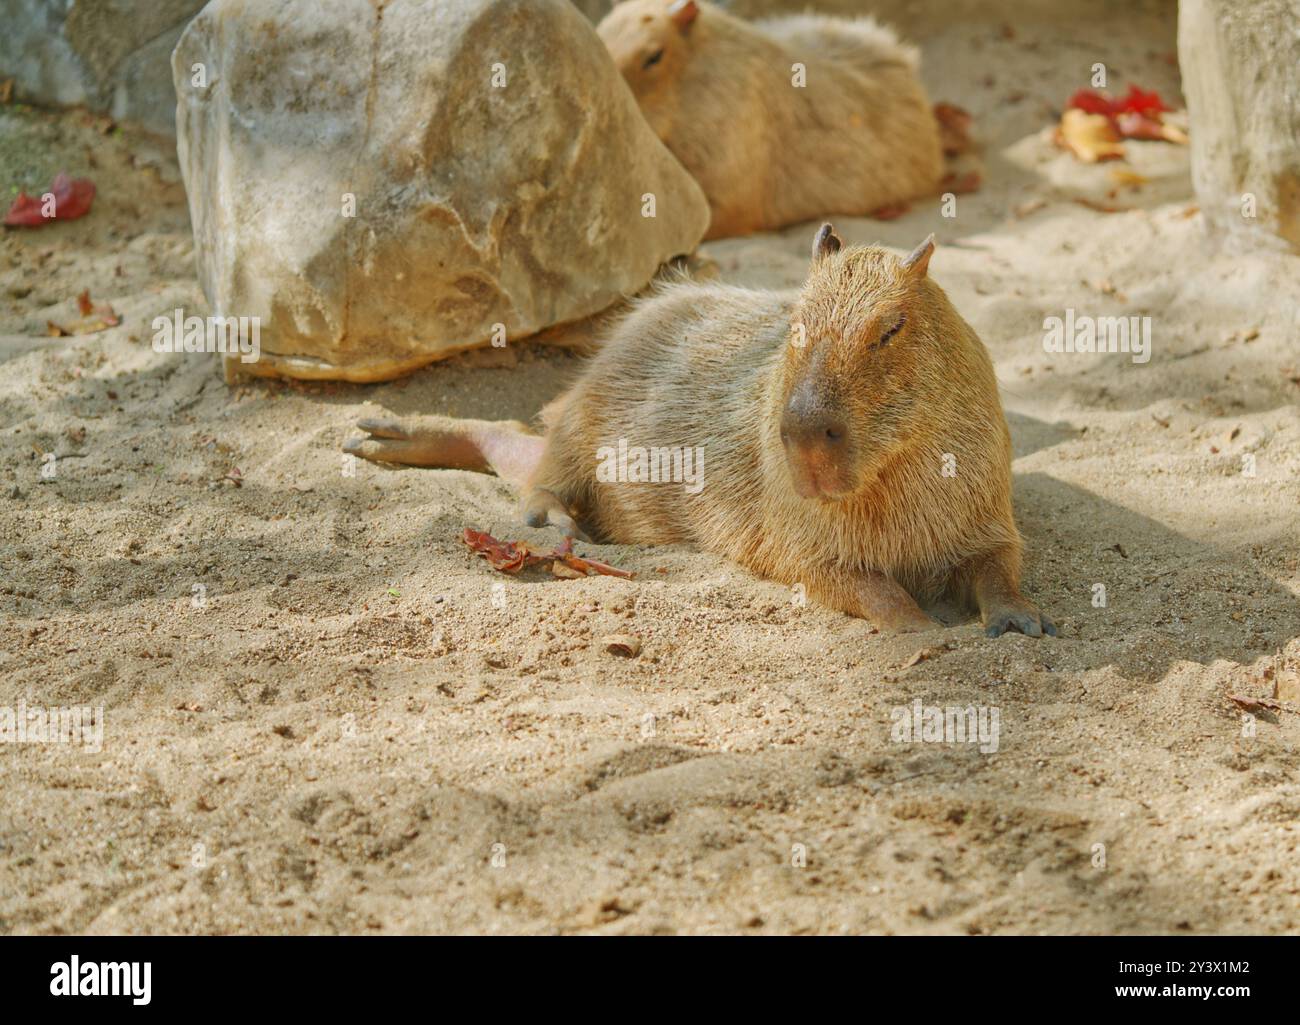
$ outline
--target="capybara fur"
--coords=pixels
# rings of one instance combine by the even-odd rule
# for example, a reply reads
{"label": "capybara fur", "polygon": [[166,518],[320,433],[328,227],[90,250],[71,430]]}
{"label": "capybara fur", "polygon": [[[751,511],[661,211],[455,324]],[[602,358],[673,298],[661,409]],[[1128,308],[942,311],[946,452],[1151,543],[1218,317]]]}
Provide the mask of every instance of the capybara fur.
{"label": "capybara fur", "polygon": [[919,54],[870,18],[847,19],[806,14],[748,23],[711,4],[689,0],[630,0],[615,7],[597,29],[655,132],[703,188],[713,212],[707,238],[746,234],[834,214],[861,215],[937,192],[944,165],[939,129],[918,74]]}
{"label": "capybara fur", "polygon": [[[937,625],[917,604],[945,597],[978,605],[987,633],[997,636],[1011,627],[1034,637],[1056,629],[1019,592],[1021,545],[1011,506],[1010,443],[991,362],[981,341],[927,274],[933,237],[904,260],[879,247],[843,247],[829,224],[816,234],[811,271],[801,291],[777,292],[689,282],[664,285],[621,320],[572,386],[543,412],[544,439],[515,424],[430,417],[407,422],[362,421],[370,437],[349,442],[348,450],[374,460],[494,470],[522,488],[527,521],[610,542],[645,544],[690,543],[732,559],[764,577],[805,588],[809,597],[887,628],[908,629]],[[633,453],[614,474],[610,454]]]}

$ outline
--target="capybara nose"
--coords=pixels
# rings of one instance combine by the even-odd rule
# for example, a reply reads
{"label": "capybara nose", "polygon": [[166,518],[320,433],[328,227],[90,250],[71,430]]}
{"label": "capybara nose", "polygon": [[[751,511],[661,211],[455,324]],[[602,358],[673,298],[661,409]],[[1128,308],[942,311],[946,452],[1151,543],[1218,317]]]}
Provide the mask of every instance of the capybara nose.
{"label": "capybara nose", "polygon": [[847,430],[842,418],[820,411],[804,414],[794,414],[788,409],[782,418],[781,435],[796,494],[804,498],[832,498],[848,489],[846,449]]}
{"label": "capybara nose", "polygon": [[781,436],[784,443],[804,449],[824,451],[829,457],[837,448],[843,447],[847,434],[847,428],[842,418],[823,410],[799,410],[788,406],[782,419]]}

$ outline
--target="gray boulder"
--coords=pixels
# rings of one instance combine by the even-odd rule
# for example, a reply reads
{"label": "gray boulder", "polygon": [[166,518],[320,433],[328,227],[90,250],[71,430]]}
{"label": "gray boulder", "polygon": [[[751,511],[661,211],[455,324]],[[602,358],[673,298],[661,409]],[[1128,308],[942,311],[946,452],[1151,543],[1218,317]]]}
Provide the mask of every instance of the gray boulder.
{"label": "gray boulder", "polygon": [[[692,251],[710,221],[705,195],[647,126],[593,27],[568,0],[389,0],[381,5],[367,0],[213,0],[186,30],[173,55],[179,152],[196,240],[199,277],[216,316],[260,318],[262,357],[249,372],[367,381],[391,378],[449,354],[589,316],[645,286],[665,260]],[[651,195],[655,216],[642,216]]]}
{"label": "gray boulder", "polygon": [[203,5],[205,0],[5,0],[0,4],[4,25],[0,38],[0,80],[13,77],[18,98],[43,105],[84,105],[93,110],[138,123],[151,130],[171,136],[174,130],[175,97],[168,58],[187,22]]}
{"label": "gray boulder", "polygon": [[[46,106],[78,105],[125,120],[135,121],[153,132],[174,136],[175,99],[169,58],[183,29],[208,0],[0,0],[0,81],[13,77],[18,99]],[[610,0],[576,0],[578,7],[596,22],[610,9]]]}
{"label": "gray boulder", "polygon": [[1189,115],[1193,182],[1208,231],[1236,248],[1289,248],[1300,253],[1300,0],[1181,0],[1179,18],[1178,51]]}

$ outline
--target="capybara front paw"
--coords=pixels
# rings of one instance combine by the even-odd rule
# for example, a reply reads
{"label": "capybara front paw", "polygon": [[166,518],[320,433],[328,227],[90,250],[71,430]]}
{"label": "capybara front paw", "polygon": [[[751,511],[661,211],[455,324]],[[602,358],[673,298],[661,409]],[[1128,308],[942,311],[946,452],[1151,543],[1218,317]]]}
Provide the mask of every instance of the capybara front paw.
{"label": "capybara front paw", "polygon": [[991,611],[985,620],[985,634],[989,637],[998,637],[1013,629],[1029,637],[1057,636],[1057,628],[1049,618],[1030,605],[1002,607]]}
{"label": "capybara front paw", "polygon": [[914,633],[947,628],[945,624],[918,609],[915,614],[887,624],[887,630],[898,633]]}

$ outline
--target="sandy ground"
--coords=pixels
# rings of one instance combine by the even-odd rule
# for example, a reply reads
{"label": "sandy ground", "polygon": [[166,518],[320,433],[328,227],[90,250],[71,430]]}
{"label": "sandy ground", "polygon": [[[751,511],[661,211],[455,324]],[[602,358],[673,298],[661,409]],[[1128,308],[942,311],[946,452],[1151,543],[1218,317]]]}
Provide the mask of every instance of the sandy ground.
{"label": "sandy ground", "polygon": [[[788,590],[690,548],[594,547],[595,556],[637,571],[636,580],[504,579],[471,556],[457,538],[467,524],[510,537],[551,539],[515,525],[513,496],[499,480],[463,472],[346,467],[339,450],[355,418],[380,411],[530,418],[581,365],[573,354],[529,345],[455,359],[388,386],[251,383],[227,389],[214,357],[155,355],[148,321],[179,306],[203,313],[182,191],[168,149],[84,117],[0,110],[0,184],[41,185],[61,167],[96,178],[101,196],[91,218],[0,238],[0,704],[103,706],[102,751],[63,744],[0,744],[0,930],[7,932],[1286,932],[1300,928],[1300,714],[1264,710],[1251,725],[1227,695],[1272,693],[1300,708],[1300,345],[1300,258],[1217,256],[1202,240],[1183,148],[1133,143],[1125,166],[1151,179],[1133,190],[1051,147],[1052,114],[1101,58],[1121,91],[1131,81],[1179,97],[1172,22],[1138,17],[1121,27],[1085,17],[1074,24],[936,25],[922,41],[932,94],[970,108],[984,149],[985,185],[947,220],[929,203],[897,221],[839,220],[847,240],[909,247],[933,229],[942,244],[930,269],[994,354],[1016,447],[1016,508],[1027,543],[1026,589],[1062,626],[1060,639],[986,638],[969,618],[923,638],[880,635],[862,621],[792,601]],[[1041,320],[1065,311],[1152,317],[1153,359],[1043,353]],[[786,286],[801,281],[812,228],[704,246],[725,281]],[[891,712],[915,701],[998,709],[999,748],[891,740]],[[81,338],[44,338],[47,320],[71,321],[82,288],[123,315],[122,326]],[[598,639],[617,630],[643,639],[637,658],[607,654]]]}

